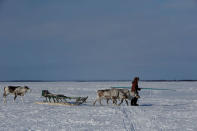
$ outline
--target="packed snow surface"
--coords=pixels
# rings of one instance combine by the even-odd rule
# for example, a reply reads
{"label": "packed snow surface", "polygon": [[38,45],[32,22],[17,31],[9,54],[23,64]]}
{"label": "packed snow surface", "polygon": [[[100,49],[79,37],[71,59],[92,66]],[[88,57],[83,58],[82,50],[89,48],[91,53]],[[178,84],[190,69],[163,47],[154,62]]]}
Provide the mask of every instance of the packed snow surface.
{"label": "packed snow surface", "polygon": [[[105,100],[102,101],[103,105],[102,107],[98,102],[94,107],[93,103],[96,98],[96,91],[100,89],[106,89],[112,86],[130,86],[131,82],[24,82],[26,83],[18,82],[0,82],[1,88],[0,92],[1,96],[0,109],[0,131],[14,131],[12,130],[20,131],[34,130],[49,131],[63,130],[64,131],[106,131],[197,131],[197,82],[139,82],[139,87],[166,89],[166,88],[175,90],[176,91],[168,90],[141,90],[140,95],[141,97],[138,102],[140,106],[127,106],[125,102],[120,106],[114,106],[111,101],[108,106]],[[53,93],[62,94],[69,96],[88,96],[87,102],[79,106],[62,106],[40,105],[34,103],[36,102],[41,102],[45,99],[41,97],[41,90],[48,90]],[[3,104],[3,87],[7,85],[27,85],[32,89],[32,93],[27,93],[24,97],[24,104],[21,100],[19,95],[14,103],[13,101],[13,95],[7,95],[7,104]]]}

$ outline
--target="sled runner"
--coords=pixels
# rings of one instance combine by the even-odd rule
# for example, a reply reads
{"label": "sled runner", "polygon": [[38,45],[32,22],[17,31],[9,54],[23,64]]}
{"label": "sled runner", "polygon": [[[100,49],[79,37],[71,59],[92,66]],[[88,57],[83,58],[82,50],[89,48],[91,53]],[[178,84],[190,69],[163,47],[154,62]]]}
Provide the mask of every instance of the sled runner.
{"label": "sled runner", "polygon": [[46,98],[47,99],[42,102],[38,102],[35,104],[42,104],[57,105],[79,105],[85,102],[86,102],[86,101],[88,97],[89,96],[85,97],[71,97],[65,96],[61,94],[53,94],[51,93],[47,90],[42,90],[42,96]]}

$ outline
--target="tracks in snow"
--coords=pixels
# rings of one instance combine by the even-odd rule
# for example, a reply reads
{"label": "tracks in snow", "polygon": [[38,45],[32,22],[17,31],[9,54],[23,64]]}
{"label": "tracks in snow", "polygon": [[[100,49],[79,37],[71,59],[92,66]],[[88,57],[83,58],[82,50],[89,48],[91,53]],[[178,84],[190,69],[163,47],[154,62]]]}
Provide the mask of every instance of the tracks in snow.
{"label": "tracks in snow", "polygon": [[126,131],[135,131],[134,125],[132,121],[133,121],[131,116],[129,115],[132,113],[127,110],[129,109],[125,109],[127,108],[123,106],[119,108],[119,111],[122,112],[123,116],[123,125]]}
{"label": "tracks in snow", "polygon": [[119,108],[119,112],[122,114],[123,118],[123,126],[126,131],[138,131],[146,129],[146,130],[150,130],[155,131],[159,129],[162,129],[162,126],[157,124],[157,113],[155,112],[149,112],[147,109],[147,112],[144,108],[140,107],[122,106]]}

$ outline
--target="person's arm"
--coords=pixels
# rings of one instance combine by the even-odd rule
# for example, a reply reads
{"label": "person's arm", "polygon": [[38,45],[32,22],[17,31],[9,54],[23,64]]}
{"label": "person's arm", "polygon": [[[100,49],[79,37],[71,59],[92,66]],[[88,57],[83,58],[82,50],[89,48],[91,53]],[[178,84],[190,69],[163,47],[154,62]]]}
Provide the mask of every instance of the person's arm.
{"label": "person's arm", "polygon": [[136,90],[140,91],[142,89],[138,87],[138,85],[137,83]]}

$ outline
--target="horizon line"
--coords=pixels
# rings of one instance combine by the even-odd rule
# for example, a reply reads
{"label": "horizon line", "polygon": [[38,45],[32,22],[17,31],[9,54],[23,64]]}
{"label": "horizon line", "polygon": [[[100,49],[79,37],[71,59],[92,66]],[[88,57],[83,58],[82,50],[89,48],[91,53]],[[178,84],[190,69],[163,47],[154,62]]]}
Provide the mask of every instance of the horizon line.
{"label": "horizon line", "polygon": [[[122,82],[120,81],[124,82],[131,81],[133,80],[3,80],[1,81],[0,79],[0,82],[113,82],[117,81]],[[184,81],[197,81],[197,80],[193,79],[185,79],[175,80],[171,80],[159,79],[161,80],[157,79],[159,80],[141,80],[139,81],[150,82],[168,82],[181,81],[179,82]]]}

